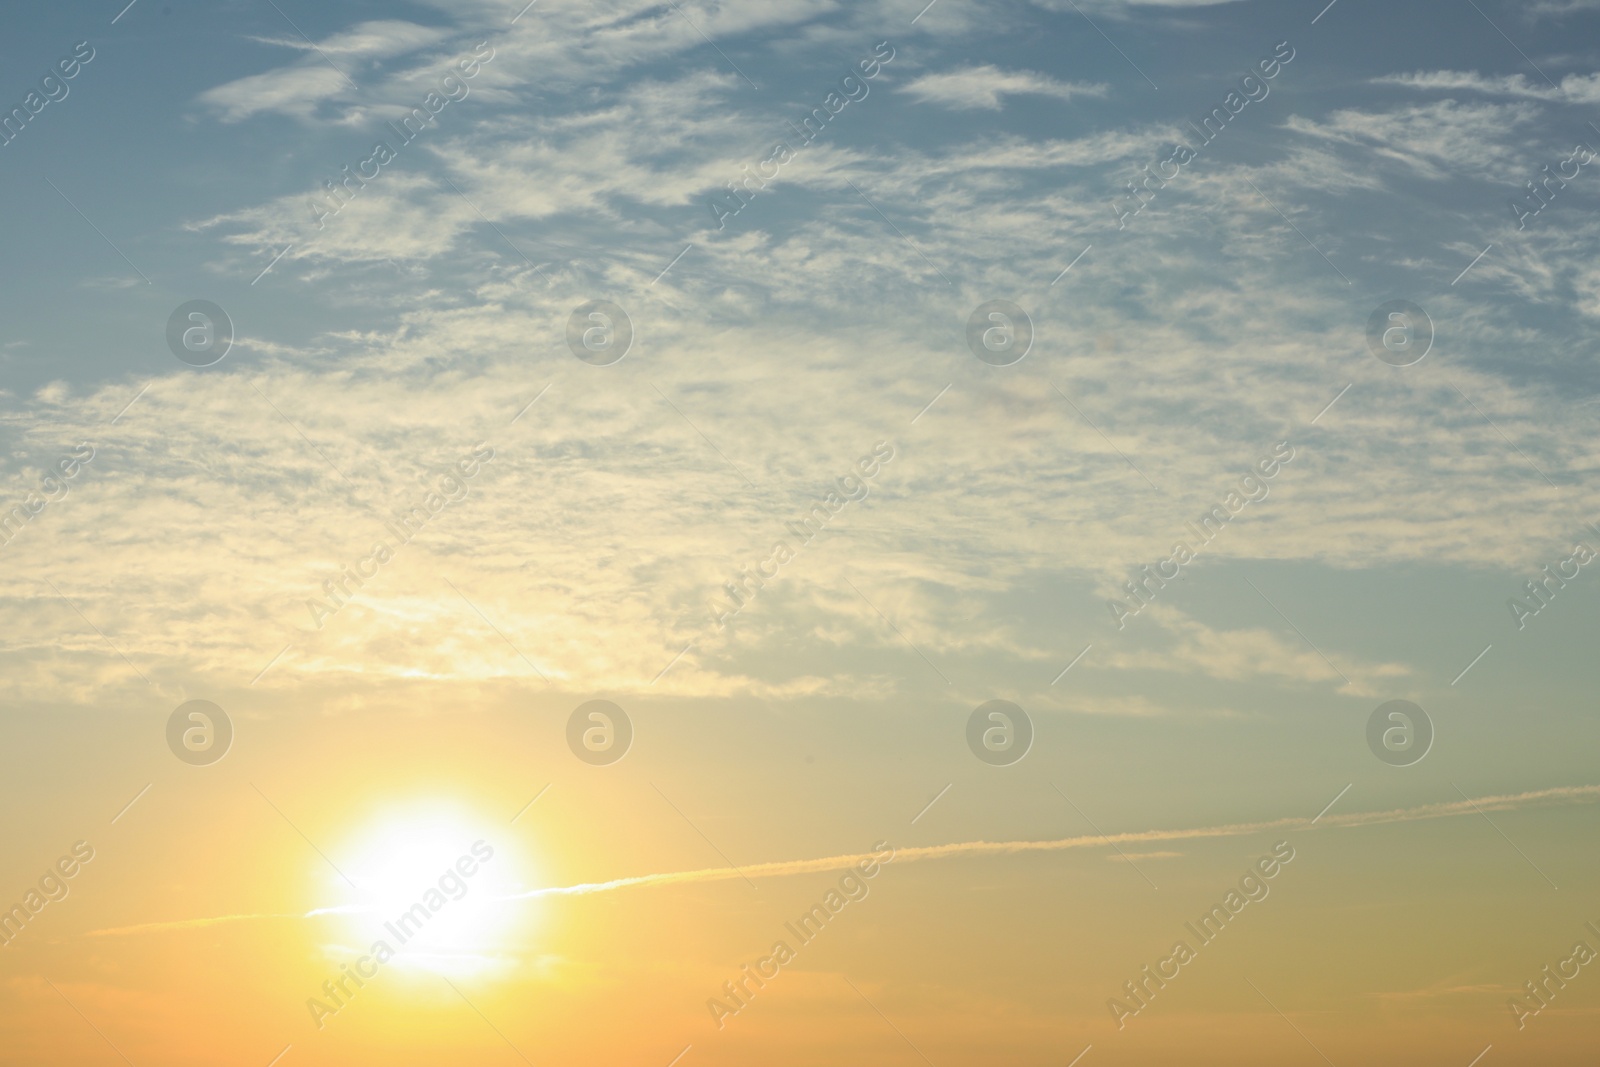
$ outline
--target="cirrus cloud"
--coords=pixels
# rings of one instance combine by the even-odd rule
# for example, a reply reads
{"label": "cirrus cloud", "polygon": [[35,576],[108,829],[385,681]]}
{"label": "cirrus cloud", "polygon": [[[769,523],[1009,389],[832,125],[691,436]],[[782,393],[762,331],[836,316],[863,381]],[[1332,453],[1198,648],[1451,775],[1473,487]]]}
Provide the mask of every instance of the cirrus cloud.
{"label": "cirrus cloud", "polygon": [[959,110],[998,109],[1003,105],[1002,97],[1014,95],[1036,95],[1068,100],[1078,96],[1105,97],[1110,88],[1100,83],[1062,82],[1039,73],[1023,70],[1009,71],[987,64],[920,76],[899,90],[924,102]]}

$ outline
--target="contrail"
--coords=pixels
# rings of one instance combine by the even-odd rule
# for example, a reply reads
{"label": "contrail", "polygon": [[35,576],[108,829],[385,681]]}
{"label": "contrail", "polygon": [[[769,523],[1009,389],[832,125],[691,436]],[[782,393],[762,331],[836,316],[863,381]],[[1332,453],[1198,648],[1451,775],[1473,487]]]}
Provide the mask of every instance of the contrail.
{"label": "contrail", "polygon": [[[1291,817],[1274,820],[1185,829],[1141,831],[1107,835],[1098,834],[1040,841],[975,841],[897,849],[893,855],[896,863],[971,855],[992,855],[1064,850],[1116,844],[1135,844],[1241,836],[1278,830],[1315,828],[1310,817]],[[729,880],[744,877],[776,877],[841,869],[876,857],[874,853],[860,853],[805,860],[764,863],[734,869],[726,867],[628,877],[602,882],[542,888],[504,898],[509,900],[558,895],[583,895],[641,886]],[[1545,802],[1575,802],[1600,796],[1600,784],[1556,788],[1463,801],[1449,801],[1407,808],[1323,817],[1319,825],[1351,827],[1424,820],[1493,811],[1503,811]]]}
{"label": "contrail", "polygon": [[[1119,845],[1235,837],[1282,830],[1314,831],[1329,827],[1355,827],[1427,820],[1473,814],[1590,801],[1600,796],[1600,784],[1562,787],[1387,810],[1323,816],[1316,823],[1308,816],[1206,827],[1087,835],[1038,841],[973,841],[894,849],[893,860],[899,863],[964,856],[1003,855]],[[881,853],[865,852],[799,860],[762,863],[739,868],[723,867],[632,876],[605,881],[536,889],[494,899],[512,901],[554,896],[579,896],[638,887],[778,877],[838,870],[883,857]],[[302,915],[235,915],[145,924],[92,931],[85,936],[111,936],[264,919],[300,919],[370,910],[359,904],[316,909]]]}
{"label": "contrail", "polygon": [[139,924],[88,931],[82,936],[93,937],[117,936],[166,930],[196,928],[242,921],[256,921],[270,919],[304,919],[310,915],[291,913],[275,913],[259,914],[252,913]]}

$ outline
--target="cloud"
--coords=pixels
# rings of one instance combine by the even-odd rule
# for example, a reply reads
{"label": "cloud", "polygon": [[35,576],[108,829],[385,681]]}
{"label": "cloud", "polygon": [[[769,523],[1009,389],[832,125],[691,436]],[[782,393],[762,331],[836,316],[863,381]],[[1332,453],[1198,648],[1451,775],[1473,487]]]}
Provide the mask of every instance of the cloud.
{"label": "cloud", "polygon": [[[290,65],[237,79],[201,92],[196,100],[226,123],[235,123],[258,114],[276,112],[307,121],[317,118],[323,104],[355,96],[355,79],[368,82],[367,62],[409,55],[451,37],[450,31],[397,20],[380,20],[361,23],[314,43],[298,38],[253,38],[306,53],[304,58]],[[403,99],[393,77],[367,88],[383,100]],[[354,118],[342,115],[333,121],[348,123]],[[437,65],[424,57],[422,67]],[[402,82],[408,74],[397,75]],[[364,112],[355,108],[356,117]]]}
{"label": "cloud", "polygon": [[339,94],[345,87],[344,78],[335,70],[323,65],[299,65],[248,76],[205,91],[198,96],[199,102],[218,113],[223,122],[234,123],[264,112],[279,112],[303,119],[310,118],[323,102]]}
{"label": "cloud", "polygon": [[1562,79],[1558,87],[1530,79],[1523,74],[1490,76],[1468,71],[1436,71],[1389,75],[1373,79],[1373,84],[1388,85],[1427,91],[1467,91],[1493,96],[1501,96],[1578,104],[1600,104],[1600,74],[1584,75],[1569,74]]}
{"label": "cloud", "polygon": [[1433,104],[1372,111],[1341,108],[1320,121],[1292,115],[1285,126],[1293,132],[1362,148],[1369,158],[1432,180],[1443,180],[1465,174],[1485,180],[1499,180],[1523,160],[1523,149],[1511,134],[1530,125],[1539,113],[1531,104],[1464,103],[1444,99]]}
{"label": "cloud", "polygon": [[958,110],[1001,109],[1003,95],[1035,95],[1051,97],[1065,101],[1077,96],[1106,97],[1110,87],[1101,83],[1064,83],[1042,74],[1023,70],[1007,71],[991,65],[980,65],[947,72],[924,74],[898,89],[920,101]]}
{"label": "cloud", "polygon": [[360,23],[315,42],[296,37],[267,38],[255,37],[250,39],[269,44],[313,53],[354,58],[386,58],[410,53],[449,37],[452,31],[441,28],[425,26],[402,20],[373,20]]}
{"label": "cloud", "polygon": [[1600,7],[1600,0],[1538,0],[1527,9],[1531,15],[1545,15],[1558,17],[1579,12],[1593,10]]}
{"label": "cloud", "polygon": [[[1289,638],[1262,628],[1215,629],[1167,605],[1155,603],[1140,612],[1139,618],[1157,624],[1173,641],[1144,649],[1110,651],[1103,661],[1106,665],[1133,672],[1174,671],[1229,681],[1275,678],[1303,684],[1342,681],[1341,691],[1360,696],[1378,696],[1394,678],[1410,674],[1410,668],[1398,663],[1359,664],[1345,655],[1343,666],[1354,678],[1348,677],[1301,638]],[[1126,594],[1108,584],[1106,594],[1126,598]]]}
{"label": "cloud", "polygon": [[[1187,9],[1212,7],[1239,1],[1237,0],[1093,0],[1093,7],[1110,13],[1125,12],[1129,9],[1156,8]],[[1039,6],[1049,9],[1069,11],[1073,10],[1073,5],[1059,0],[1033,0]]]}
{"label": "cloud", "polygon": [[[1173,536],[1294,423],[1307,448],[1263,505],[1234,523],[1200,561],[1262,558],[1338,569],[1410,562],[1515,569],[1580,517],[1577,503],[1529,473],[1518,450],[1561,483],[1600,463],[1600,445],[1565,404],[1598,315],[1584,249],[1600,232],[1581,210],[1532,245],[1474,233],[1441,188],[1495,204],[1546,113],[1539,99],[1383,100],[1274,118],[1253,107],[1208,154],[1121,231],[1109,203],[1182,133],[1171,115],[1058,137],[1011,127],[952,138],[912,93],[872,92],[719,231],[705,202],[787,133],[785,108],[752,93],[670,8],[624,4],[535,8],[501,39],[472,89],[319,230],[305,171],[184,231],[189,258],[247,282],[290,247],[256,289],[306,301],[309,338],[242,314],[236,353],[211,373],[163,373],[127,417],[109,423],[143,382],[114,381],[69,397],[15,399],[0,425],[11,474],[70,432],[103,440],[119,476],[86,483],[38,521],[72,515],[73,539],[23,538],[6,547],[20,567],[110,610],[145,604],[107,632],[164,688],[189,668],[250,680],[286,643],[295,645],[261,684],[315,688],[405,675],[502,686],[527,669],[466,634],[439,648],[426,628],[461,629],[463,605],[434,575],[446,571],[561,687],[642,687],[692,643],[652,693],[892,694],[904,644],[844,583],[849,577],[925,655],[1060,670],[1059,633],[1017,622],[1004,606],[1048,576],[1073,582],[1101,626],[1109,617],[1087,589],[1170,553]],[[307,631],[307,600],[338,567],[369,552],[390,510],[409,504],[419,472],[485,437],[502,450],[490,476],[321,630]],[[1256,625],[1148,627],[1164,677],[1317,686],[1338,680],[1260,606]],[[849,512],[724,632],[709,627],[707,604],[733,576],[731,561],[757,561],[850,461],[885,437],[903,448],[864,507]],[[41,585],[0,603],[5,646],[31,694],[79,694],[127,669]],[[1391,288],[1397,264],[1449,338],[1452,389],[1424,373],[1382,378],[1361,337],[1366,314],[1308,240],[1363,287]],[[973,360],[960,333],[967,313],[998,293],[1024,303],[1039,333],[1033,355],[1006,375]],[[603,378],[566,352],[566,323],[576,306],[602,295],[626,306],[638,330],[634,354]],[[912,84],[986,107],[1041,76],[986,67],[923,76]],[[130,522],[205,527],[212,553],[112,537]],[[1184,702],[1170,693],[1087,693],[1080,705],[1118,714],[1169,714]],[[376,83],[384,99],[414,100],[413,77],[456,48],[423,45]],[[1317,641],[1361,685],[1406,665],[1359,663],[1340,634]],[[1559,345],[1517,319],[1522,303],[1573,311]],[[1139,646],[1085,662],[1145,678],[1155,652]],[[371,151],[366,134],[309,169],[330,178]],[[424,41],[419,30],[348,33],[371,52]],[[848,665],[793,660],[794,633],[835,655],[873,651]],[[1381,194],[1418,190],[1401,221],[1371,210]],[[1130,376],[1137,353],[1158,353],[1160,373]],[[1449,283],[1492,240],[1496,247],[1457,288]],[[337,77],[310,54],[293,76]],[[1350,393],[1314,428],[1304,424],[1349,383]],[[551,391],[514,427],[509,419],[547,384]],[[1515,301],[1481,300],[1486,285],[1502,286]],[[37,633],[71,634],[58,650]]]}

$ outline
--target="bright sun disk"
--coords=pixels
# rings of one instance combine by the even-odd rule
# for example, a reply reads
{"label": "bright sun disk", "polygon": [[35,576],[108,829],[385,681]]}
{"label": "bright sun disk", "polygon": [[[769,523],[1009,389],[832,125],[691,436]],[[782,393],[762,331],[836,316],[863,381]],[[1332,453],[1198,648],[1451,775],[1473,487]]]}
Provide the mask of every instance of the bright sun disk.
{"label": "bright sun disk", "polygon": [[348,936],[363,950],[380,939],[397,952],[390,965],[453,974],[478,974],[502,958],[530,914],[530,902],[503,899],[527,885],[523,860],[510,836],[456,807],[430,803],[391,812],[356,836],[339,864],[359,893],[346,917]]}

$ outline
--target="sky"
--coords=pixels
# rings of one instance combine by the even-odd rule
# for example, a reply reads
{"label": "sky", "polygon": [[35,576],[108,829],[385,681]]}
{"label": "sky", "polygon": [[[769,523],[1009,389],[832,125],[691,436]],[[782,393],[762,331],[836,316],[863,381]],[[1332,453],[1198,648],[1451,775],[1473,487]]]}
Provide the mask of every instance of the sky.
{"label": "sky", "polygon": [[1600,780],[1593,704],[1600,514],[1591,506],[1600,331],[1600,1],[788,0],[535,0],[87,0],[7,10],[0,48],[0,324],[0,954],[0,1064],[498,1064],[787,1065],[1590,1064],[1600,1022]]}

